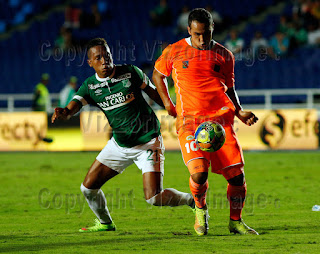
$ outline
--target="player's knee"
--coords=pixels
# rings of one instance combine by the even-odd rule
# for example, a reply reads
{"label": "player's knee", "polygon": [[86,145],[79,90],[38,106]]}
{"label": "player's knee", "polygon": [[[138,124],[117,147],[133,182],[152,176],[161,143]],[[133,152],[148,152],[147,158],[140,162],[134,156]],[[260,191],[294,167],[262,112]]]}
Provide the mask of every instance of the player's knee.
{"label": "player's knee", "polygon": [[243,173],[230,179],[228,181],[229,184],[235,186],[240,186],[244,185],[245,181],[245,178]]}
{"label": "player's knee", "polygon": [[96,195],[99,190],[100,189],[89,189],[83,185],[83,182],[80,187],[80,189],[84,196],[88,198],[94,195]]}
{"label": "player's knee", "polygon": [[193,174],[192,173],[191,177],[194,182],[198,184],[203,184],[207,181],[208,175],[208,173],[206,172],[201,172]]}
{"label": "player's knee", "polygon": [[162,205],[161,194],[164,191],[161,191],[161,192],[148,199],[146,199],[146,202],[150,204],[151,205],[157,206],[161,206]]}

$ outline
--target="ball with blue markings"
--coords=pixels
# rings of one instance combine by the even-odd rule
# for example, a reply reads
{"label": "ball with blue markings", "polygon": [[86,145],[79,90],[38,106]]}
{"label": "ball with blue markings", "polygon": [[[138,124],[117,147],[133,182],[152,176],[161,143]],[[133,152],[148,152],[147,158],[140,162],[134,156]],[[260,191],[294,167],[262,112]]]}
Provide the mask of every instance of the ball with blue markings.
{"label": "ball with blue markings", "polygon": [[209,152],[213,152],[217,151],[222,147],[225,142],[226,136],[225,131],[222,125],[216,122],[208,121],[203,123],[198,126],[195,132],[195,140],[198,147],[203,151]]}

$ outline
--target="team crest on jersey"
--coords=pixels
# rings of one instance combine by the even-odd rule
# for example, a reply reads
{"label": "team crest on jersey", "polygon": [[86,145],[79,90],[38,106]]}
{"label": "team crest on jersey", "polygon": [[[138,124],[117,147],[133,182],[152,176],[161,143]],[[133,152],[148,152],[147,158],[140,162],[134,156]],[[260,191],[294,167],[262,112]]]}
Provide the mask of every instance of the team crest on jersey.
{"label": "team crest on jersey", "polygon": [[102,90],[101,89],[97,89],[95,92],[96,95],[101,95],[102,94]]}
{"label": "team crest on jersey", "polygon": [[189,61],[182,61],[182,68],[186,69],[187,68],[189,67]]}
{"label": "team crest on jersey", "polygon": [[126,80],[126,82],[125,80],[123,85],[125,88],[129,88],[131,85],[131,84],[130,80]]}
{"label": "team crest on jersey", "polygon": [[186,140],[189,141],[194,139],[194,136],[192,135],[190,135],[186,137]]}

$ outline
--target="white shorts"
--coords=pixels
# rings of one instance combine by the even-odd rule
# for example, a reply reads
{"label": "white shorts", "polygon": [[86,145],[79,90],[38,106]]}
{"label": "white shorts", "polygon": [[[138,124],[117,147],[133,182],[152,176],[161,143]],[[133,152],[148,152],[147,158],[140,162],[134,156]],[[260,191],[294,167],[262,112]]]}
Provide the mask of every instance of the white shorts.
{"label": "white shorts", "polygon": [[117,144],[113,137],[109,140],[107,144],[99,154],[96,158],[99,162],[114,170],[119,173],[122,173],[125,169],[127,167],[134,163],[136,164],[143,174],[147,172],[160,172],[164,175],[164,153],[165,149],[163,143],[162,137],[161,135],[155,138],[154,138],[147,143],[139,145],[129,148],[122,147]]}

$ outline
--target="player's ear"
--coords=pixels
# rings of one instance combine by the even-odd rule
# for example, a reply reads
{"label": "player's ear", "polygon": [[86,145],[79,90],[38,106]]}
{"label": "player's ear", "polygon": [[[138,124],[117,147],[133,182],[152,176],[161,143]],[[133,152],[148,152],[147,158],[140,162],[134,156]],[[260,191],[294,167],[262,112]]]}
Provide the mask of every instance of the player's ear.
{"label": "player's ear", "polygon": [[87,62],[90,67],[92,67],[91,54],[90,52],[91,48],[87,51],[87,58],[88,56]]}
{"label": "player's ear", "polygon": [[189,35],[191,36],[191,30],[190,26],[187,27]]}

